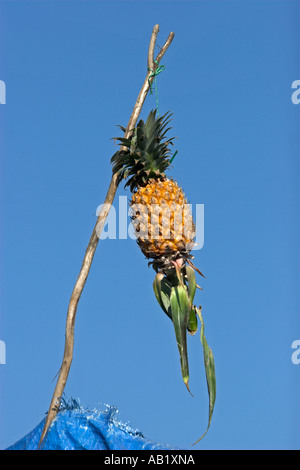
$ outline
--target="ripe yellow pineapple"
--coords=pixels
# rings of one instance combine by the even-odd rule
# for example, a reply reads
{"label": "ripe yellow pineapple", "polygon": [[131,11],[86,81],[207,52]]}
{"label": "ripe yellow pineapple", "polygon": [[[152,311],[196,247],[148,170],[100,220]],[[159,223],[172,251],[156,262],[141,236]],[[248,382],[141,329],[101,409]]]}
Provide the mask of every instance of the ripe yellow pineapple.
{"label": "ripe yellow pineapple", "polygon": [[162,257],[167,258],[185,254],[193,248],[194,228],[191,212],[189,209],[185,196],[181,188],[171,179],[158,180],[150,179],[145,186],[141,186],[132,196],[131,203],[133,219],[139,246],[146,257],[155,259],[157,264]]}
{"label": "ripe yellow pineapple", "polygon": [[[117,184],[126,179],[125,187],[129,186],[132,193],[130,204],[132,212],[131,216],[138,244],[144,254],[150,261],[156,273],[153,288],[157,301],[164,312],[171,320],[173,324],[180,357],[181,370],[183,381],[189,391],[189,369],[187,349],[187,332],[194,336],[198,327],[198,318],[201,323],[200,338],[203,346],[204,360],[209,396],[209,420],[207,430],[197,442],[205,435],[210,425],[216,396],[216,387],[214,358],[204,335],[204,325],[200,307],[193,305],[197,285],[195,277],[195,270],[202,275],[200,271],[193,265],[191,251],[194,245],[195,231],[192,214],[183,191],[172,178],[166,178],[165,171],[170,165],[172,160],[169,147],[173,139],[166,139],[170,114],[156,118],[156,111],[151,111],[146,121],[140,120],[132,132],[129,138],[117,138],[122,149],[114,154],[111,160],[113,165],[113,173],[117,175]],[[120,127],[125,132],[126,128]]]}
{"label": "ripe yellow pineapple", "polygon": [[169,113],[156,119],[156,111],[151,111],[146,122],[140,120],[129,139],[118,138],[120,145],[125,146],[126,150],[118,152],[112,158],[114,173],[117,173],[119,182],[124,178],[130,177],[125,186],[130,186],[132,193],[131,206],[133,224],[139,246],[146,257],[152,259],[153,266],[156,271],[169,269],[174,261],[180,259],[184,261],[191,257],[190,252],[194,244],[195,231],[191,212],[183,191],[175,181],[166,177],[164,171],[170,164],[170,151],[169,147],[173,139],[165,140],[166,128],[169,123]]}
{"label": "ripe yellow pineapple", "polygon": [[[146,121],[140,120],[129,138],[116,138],[123,149],[114,154],[111,160],[113,165],[113,173],[117,175],[117,182],[120,183],[123,179],[127,180],[125,185],[130,187],[132,194],[130,204],[132,211],[132,219],[138,243],[143,253],[150,262],[157,273],[153,286],[155,295],[161,307],[173,322],[180,356],[181,368],[183,380],[188,389],[189,374],[186,336],[187,332],[193,335],[197,330],[197,310],[193,303],[196,287],[194,268],[200,273],[191,261],[193,257],[190,253],[194,245],[195,229],[190,208],[183,191],[172,179],[166,177],[165,170],[169,167],[171,162],[170,145],[173,139],[166,139],[170,115],[169,113],[157,118],[156,111],[151,111]],[[120,127],[124,132],[126,128]]]}

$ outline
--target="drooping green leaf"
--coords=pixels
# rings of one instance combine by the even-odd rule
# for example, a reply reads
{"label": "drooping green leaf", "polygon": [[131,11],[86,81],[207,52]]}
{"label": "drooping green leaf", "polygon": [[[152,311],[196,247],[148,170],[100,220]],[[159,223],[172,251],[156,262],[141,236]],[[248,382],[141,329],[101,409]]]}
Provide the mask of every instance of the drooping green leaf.
{"label": "drooping green leaf", "polygon": [[162,301],[166,310],[167,315],[172,319],[172,316],[170,308],[170,301],[171,289],[171,285],[168,280],[164,277],[162,280],[161,285],[161,293]]}
{"label": "drooping green leaf", "polygon": [[177,344],[180,356],[181,369],[183,380],[186,386],[189,391],[189,370],[187,348],[187,327],[190,310],[189,300],[186,288],[181,285],[175,286],[177,287],[172,287],[171,291],[170,300],[170,305],[173,323],[176,337]]}
{"label": "drooping green leaf", "polygon": [[208,345],[207,341],[204,334],[204,324],[201,312],[201,307],[195,309],[201,322],[201,326],[200,337],[203,349],[204,361],[206,375],[207,385],[209,397],[209,415],[208,424],[207,428],[205,432],[194,444],[194,445],[198,443],[207,433],[210,426],[214,408],[216,397],[216,385],[215,364],[213,354],[211,349]]}
{"label": "drooping green leaf", "polygon": [[[155,278],[153,284],[153,289],[157,300],[160,306],[166,315],[172,320],[172,312],[170,306],[170,301],[171,289],[172,287],[170,281],[160,273],[158,273]],[[187,325],[187,329],[190,334],[193,335],[196,333],[198,328],[197,323],[197,316],[195,310],[192,308],[189,315]]]}
{"label": "drooping green leaf", "polygon": [[165,308],[162,300],[161,293],[161,282],[164,274],[158,273],[155,277],[153,284],[153,289],[157,300],[160,306],[164,311],[166,314],[167,312]]}
{"label": "drooping green leaf", "polygon": [[195,273],[193,268],[189,266],[185,267],[186,272],[186,276],[188,288],[188,292],[190,303],[190,312],[189,319],[187,327],[188,331],[191,335],[194,335],[197,331],[198,328],[197,323],[197,315],[195,310],[193,307],[193,301],[194,299],[197,286],[196,282]]}
{"label": "drooping green leaf", "polygon": [[192,307],[190,311],[190,313],[187,328],[189,334],[193,335],[197,332],[198,328],[197,314],[196,313],[194,308]]}
{"label": "drooping green leaf", "polygon": [[155,295],[159,304],[164,312],[172,319],[170,308],[170,303],[171,285],[163,275],[164,274],[158,273],[155,278],[154,280],[153,287]]}
{"label": "drooping green leaf", "polygon": [[186,275],[188,283],[188,291],[190,302],[191,307],[193,304],[194,299],[197,286],[196,282],[195,273],[193,268],[189,266],[184,267],[186,271]]}

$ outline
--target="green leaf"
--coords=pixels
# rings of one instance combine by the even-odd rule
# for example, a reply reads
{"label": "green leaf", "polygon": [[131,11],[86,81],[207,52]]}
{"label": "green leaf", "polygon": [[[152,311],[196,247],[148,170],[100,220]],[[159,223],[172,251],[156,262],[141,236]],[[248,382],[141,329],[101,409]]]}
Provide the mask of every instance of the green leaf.
{"label": "green leaf", "polygon": [[[163,274],[158,273],[155,278],[153,284],[153,289],[157,300],[160,306],[166,315],[172,320],[172,314],[170,306],[171,284]],[[188,320],[187,327],[188,332],[192,335],[196,333],[198,328],[197,323],[197,316],[195,311],[192,307]]]}
{"label": "green leaf", "polygon": [[187,266],[185,267],[186,271],[186,275],[188,283],[188,292],[191,306],[192,306],[196,290],[197,285],[196,282],[195,273],[193,268],[189,266]]}
{"label": "green leaf", "polygon": [[163,275],[164,274],[158,273],[155,278],[154,280],[153,287],[155,295],[159,304],[165,313],[171,318],[171,315],[169,310],[170,304],[170,295],[171,289]]}
{"label": "green leaf", "polygon": [[201,326],[200,337],[203,349],[205,370],[209,397],[209,417],[208,424],[207,428],[205,432],[193,445],[197,444],[208,432],[210,426],[214,408],[216,397],[216,385],[215,364],[213,354],[211,349],[208,345],[207,341],[204,334],[204,324],[201,312],[201,306],[198,310],[196,307],[197,314],[201,322]]}
{"label": "green leaf", "polygon": [[172,319],[172,315],[170,309],[170,301],[171,289],[171,285],[168,280],[164,277],[161,283],[161,291],[162,301],[166,310],[167,315]]}
{"label": "green leaf", "polygon": [[198,327],[197,316],[194,308],[193,307],[190,311],[190,313],[187,328],[189,334],[194,335],[197,331]]}
{"label": "green leaf", "polygon": [[126,130],[126,128],[122,127],[124,126],[118,125],[116,126],[119,127],[124,133]]}
{"label": "green leaf", "polygon": [[194,308],[193,307],[193,301],[194,299],[197,286],[196,281],[194,269],[189,266],[185,267],[186,272],[186,276],[188,287],[188,292],[190,303],[190,312],[189,319],[187,327],[188,331],[191,335],[194,335],[197,331],[197,315]]}
{"label": "green leaf", "polygon": [[172,287],[171,291],[170,300],[170,305],[172,317],[176,338],[178,348],[180,356],[181,369],[182,375],[183,380],[189,392],[189,370],[187,348],[187,327],[190,310],[189,298],[185,287],[181,285],[175,286],[177,287]]}

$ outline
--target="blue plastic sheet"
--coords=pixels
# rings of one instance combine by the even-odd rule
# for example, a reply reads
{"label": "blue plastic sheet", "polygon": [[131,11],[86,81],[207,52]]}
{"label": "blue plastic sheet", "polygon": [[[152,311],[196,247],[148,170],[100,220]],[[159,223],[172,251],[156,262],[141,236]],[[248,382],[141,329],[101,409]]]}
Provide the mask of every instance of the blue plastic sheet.
{"label": "blue plastic sheet", "polygon": [[[142,433],[121,422],[117,418],[117,408],[106,405],[105,411],[83,408],[76,400],[72,399],[67,402],[63,400],[60,410],[50,427],[48,432],[40,448],[42,450],[169,450],[174,449],[174,447],[163,445],[145,438]],[[6,450],[37,450],[45,419],[43,419],[32,431],[13,445]]]}

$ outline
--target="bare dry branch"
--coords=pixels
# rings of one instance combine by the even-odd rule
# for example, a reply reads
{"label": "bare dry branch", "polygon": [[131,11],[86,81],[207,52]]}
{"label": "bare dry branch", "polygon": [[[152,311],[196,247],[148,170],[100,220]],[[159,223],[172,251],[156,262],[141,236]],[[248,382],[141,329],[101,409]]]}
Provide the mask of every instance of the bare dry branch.
{"label": "bare dry branch", "polygon": [[159,53],[156,58],[156,62],[159,63],[160,63],[161,60],[166,51],[170,45],[175,35],[175,33],[173,32],[171,32],[168,37],[164,45],[161,49]]}
{"label": "bare dry branch", "polygon": [[154,71],[154,50],[158,33],[159,31],[159,25],[155,25],[152,32],[149,48],[148,55],[148,60],[147,67],[148,65],[148,70],[153,71]]}
{"label": "bare dry branch", "polygon": [[[54,392],[52,398],[38,448],[40,446],[53,420],[56,416],[59,410],[61,400],[67,380],[73,357],[75,320],[78,303],[85,285],[92,263],[101,232],[104,226],[109,210],[107,209],[113,202],[117,189],[116,176],[113,174],[105,200],[88,244],[82,264],[80,272],[77,279],[71,296],[67,314],[65,337],[65,345],[62,363]],[[134,107],[125,132],[124,137],[129,137],[136,124],[150,86],[149,81],[151,82],[153,78],[149,80],[151,72],[148,70],[146,78],[141,89]],[[159,31],[159,25],[155,25],[151,36],[148,54],[148,68],[154,70],[158,66],[154,62],[154,51],[157,35]],[[174,33],[170,33],[166,42],[160,51],[156,59],[158,64],[170,45],[174,37]]]}

